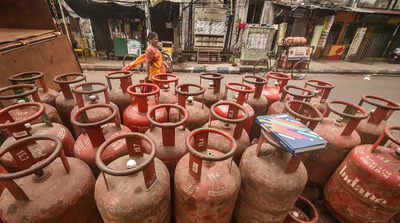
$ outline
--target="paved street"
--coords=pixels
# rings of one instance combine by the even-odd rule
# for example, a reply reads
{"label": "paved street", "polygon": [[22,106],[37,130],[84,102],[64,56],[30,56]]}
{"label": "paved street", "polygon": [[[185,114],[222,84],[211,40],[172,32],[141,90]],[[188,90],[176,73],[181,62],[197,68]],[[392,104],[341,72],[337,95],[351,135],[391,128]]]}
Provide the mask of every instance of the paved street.
{"label": "paved street", "polygon": [[[369,80],[365,80],[363,75],[348,75],[326,74],[309,74],[305,80],[292,80],[290,83],[301,87],[305,81],[309,79],[317,79],[332,82],[336,84],[336,88],[332,91],[330,99],[333,100],[343,100],[354,103],[358,103],[362,94],[367,94],[385,97],[400,102],[400,77],[392,76],[369,76]],[[180,79],[180,83],[199,83],[199,73],[176,73]],[[107,71],[86,71],[88,81],[105,81],[104,75]],[[224,82],[241,82],[241,75],[225,75]],[[393,125],[400,125],[400,112],[394,113],[389,122]],[[137,83],[139,80],[144,78],[144,73],[138,73],[133,76],[134,83]],[[365,108],[372,109],[371,108],[365,105]]]}

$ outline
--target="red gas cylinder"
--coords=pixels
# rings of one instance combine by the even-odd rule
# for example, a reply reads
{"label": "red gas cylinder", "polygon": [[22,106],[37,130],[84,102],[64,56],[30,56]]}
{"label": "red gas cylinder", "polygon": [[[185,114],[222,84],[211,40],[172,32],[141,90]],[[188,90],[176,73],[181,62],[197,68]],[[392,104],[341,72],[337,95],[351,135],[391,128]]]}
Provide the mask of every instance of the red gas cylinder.
{"label": "red gas cylinder", "polygon": [[284,106],[286,101],[291,100],[296,100],[300,101],[309,102],[314,95],[315,95],[313,91],[309,89],[307,89],[292,85],[286,85],[283,89],[283,93],[282,93],[280,101],[277,101],[270,105],[267,114],[279,114],[284,112]]}
{"label": "red gas cylinder", "polygon": [[[7,105],[18,103],[23,103],[26,101],[32,101],[40,103],[41,101],[38,95],[38,89],[35,85],[31,84],[19,84],[15,85],[11,85],[0,89],[0,101],[7,102],[3,104],[0,102],[0,109]],[[45,108],[45,114],[32,122],[37,123],[51,121],[51,122],[62,123],[62,121],[56,109],[52,106],[46,103],[42,103]],[[26,110],[30,107],[24,107],[25,110],[17,110],[13,110],[13,117],[17,120],[23,119],[26,115],[34,112],[35,111]],[[9,92],[12,94],[3,95],[7,92]]]}
{"label": "red gas cylinder", "polygon": [[[245,75],[242,77],[242,81],[248,84],[250,84],[254,85],[254,90],[255,88],[254,94],[250,95],[250,96],[247,101],[248,104],[253,108],[255,112],[255,116],[263,115],[266,114],[268,105],[268,99],[265,97],[261,96],[264,86],[266,86],[267,82],[268,81],[264,78],[256,75]],[[260,126],[256,124],[255,125],[253,121],[253,124],[249,135],[251,140],[259,136],[260,132]]]}
{"label": "red gas cylinder", "polygon": [[[234,155],[234,161],[239,164],[242,155],[244,151],[250,144],[250,140],[248,135],[244,130],[243,132],[243,127],[248,117],[248,113],[246,109],[242,106],[233,102],[229,101],[221,101],[214,104],[210,109],[211,113],[210,122],[204,125],[204,127],[210,127],[221,130],[225,132],[230,134],[234,138],[237,145],[237,148]],[[231,149],[229,145],[225,142],[224,137],[216,134],[210,136],[209,145],[221,152],[226,153]],[[227,108],[228,117],[224,117],[220,115],[216,112],[216,108],[223,106]]]}
{"label": "red gas cylinder", "polygon": [[393,219],[394,223],[400,223],[400,213],[399,213],[393,217]]}
{"label": "red gas cylinder", "polygon": [[285,223],[317,223],[319,220],[319,215],[317,210],[315,206],[308,200],[305,197],[299,196],[294,206],[287,216],[284,222]]}
{"label": "red gas cylinder", "polygon": [[[49,135],[54,136],[61,140],[65,152],[68,156],[72,156],[73,145],[75,141],[70,132],[66,127],[60,124],[50,122],[31,124],[36,119],[44,114],[44,103],[29,102],[27,103],[12,105],[0,110],[0,129],[4,130],[9,136],[1,146],[0,151],[6,146],[15,143],[16,139],[24,138],[30,136]],[[45,141],[39,141],[39,143],[43,149],[43,151],[34,150],[33,154],[39,157],[49,155],[52,150],[52,145]],[[1,162],[5,165],[15,169],[18,165],[9,154],[6,154]],[[18,119],[13,115],[21,111],[30,111],[24,115],[20,115]]]}
{"label": "red gas cylinder", "polygon": [[240,170],[242,178],[242,183],[239,196],[234,215],[236,222],[245,223],[268,223],[283,222],[294,205],[298,197],[305,187],[307,180],[307,172],[299,157],[292,155],[271,139],[269,135],[262,130],[258,143],[251,146],[243,153],[242,159],[240,165]]}
{"label": "red gas cylinder", "polygon": [[267,110],[268,103],[268,99],[265,97],[261,97],[262,91],[264,87],[267,83],[267,81],[265,78],[255,75],[245,75],[242,77],[242,81],[248,84],[254,85],[254,94],[252,94],[248,97],[247,102],[253,109],[255,113],[255,116],[266,114]]}
{"label": "red gas cylinder", "polygon": [[361,145],[366,144],[373,144],[379,137],[383,132],[386,127],[387,123],[387,119],[391,115],[393,111],[400,110],[400,104],[392,100],[376,96],[372,96],[366,95],[361,98],[359,104],[361,107],[365,101],[368,104],[377,107],[370,116],[369,118],[361,121],[356,129],[361,138]]}
{"label": "red gas cylinder", "polygon": [[[131,84],[132,86],[132,81],[131,77],[133,73],[129,71],[117,71],[119,72],[115,72],[109,73],[105,75],[110,90],[109,97],[110,95],[110,100],[118,106],[120,113],[120,114],[122,118],[122,113],[128,105],[130,105],[131,101],[131,97],[127,91],[127,89]],[[120,84],[120,86],[116,88],[112,88],[112,80],[119,80]]]}
{"label": "red gas cylinder", "polygon": [[311,99],[311,104],[312,104],[318,108],[320,112],[324,114],[327,110],[327,104],[326,102],[329,96],[331,91],[335,86],[333,83],[319,80],[307,80],[305,83],[304,88],[306,88],[309,86],[314,89],[315,96]]}
{"label": "red gas cylinder", "polygon": [[39,97],[42,102],[50,105],[55,106],[55,101],[56,97],[60,94],[58,92],[52,89],[48,88],[48,87],[44,78],[44,74],[42,72],[32,71],[30,72],[25,72],[16,74],[9,77],[8,80],[13,84],[26,84],[30,83],[35,85],[38,86],[37,80],[39,82],[41,87],[38,89],[38,93]]}
{"label": "red gas cylinder", "polygon": [[[130,129],[125,126],[120,124],[120,120],[118,117],[118,108],[115,106],[104,104],[96,104],[92,105],[89,105],[79,109],[71,119],[72,124],[84,129],[84,132],[78,137],[74,146],[74,156],[86,162],[92,169],[97,176],[98,170],[95,165],[95,156],[98,148],[105,140],[114,136],[130,132]],[[112,149],[109,149],[106,154],[104,152],[102,159],[107,163],[123,155],[127,151],[126,144],[122,139],[121,141],[116,142],[111,145]],[[92,110],[98,110],[99,108],[102,110],[108,109],[109,116],[105,117],[101,120],[93,121],[88,120],[86,114]]]}
{"label": "red gas cylinder", "polygon": [[216,73],[204,73],[200,75],[200,85],[203,85],[203,80],[208,80],[209,82],[207,87],[203,96],[199,96],[195,97],[196,102],[197,101],[203,101],[206,106],[210,108],[212,104],[213,104],[222,99],[221,90],[221,82],[224,77],[222,74]]}
{"label": "red gas cylinder", "polygon": [[263,96],[267,98],[268,102],[267,109],[268,112],[268,107],[273,103],[280,100],[283,92],[283,88],[287,85],[288,81],[291,79],[291,75],[279,72],[268,72],[266,75],[266,79],[268,83],[272,78],[272,80],[276,80],[273,85],[269,85],[265,84],[262,93]]}
{"label": "red gas cylinder", "polygon": [[[95,179],[88,166],[83,162],[75,158],[66,158],[63,152],[61,141],[55,137],[42,135],[44,136],[33,136],[21,139],[3,149],[0,153],[0,157],[7,153],[12,155],[14,159],[18,161],[19,167],[15,173],[0,167],[0,181],[6,188],[0,196],[0,217],[4,222],[15,223],[19,222],[42,223],[46,222],[69,223],[73,222],[88,223],[98,214],[93,196],[95,183]],[[52,153],[46,158],[38,158],[31,152],[33,148],[40,149],[41,144],[40,141],[47,141],[49,145],[52,145]]]}
{"label": "red gas cylinder", "polygon": [[[328,142],[327,146],[325,150],[317,151],[313,152],[308,159],[303,162],[306,165],[310,184],[319,186],[323,186],[339,165],[350,151],[351,149],[360,144],[361,140],[359,135],[355,130],[361,120],[367,118],[368,116],[367,112],[359,106],[342,101],[333,101],[328,103],[328,116],[330,112],[332,112],[342,117],[342,119],[338,120],[328,117],[324,118],[314,131],[316,132]],[[346,106],[346,108],[342,113],[338,110],[337,105]],[[347,113],[348,110],[355,110],[359,112],[355,115]]]}
{"label": "red gas cylinder", "polygon": [[[247,110],[248,114],[248,118],[245,122],[243,126],[247,133],[248,134],[250,134],[251,129],[255,116],[255,112],[253,108],[247,103],[247,100],[250,94],[254,92],[254,88],[251,86],[246,84],[229,82],[225,84],[225,92],[224,96],[225,100],[228,100],[233,101],[238,104],[241,105]],[[225,117],[227,117],[228,111],[228,105],[221,105],[217,107],[216,107],[214,111],[219,115]],[[234,94],[232,99],[229,99],[231,95],[229,94],[234,92],[237,94]],[[242,113],[239,113],[240,118]]]}
{"label": "red gas cylinder", "polygon": [[[187,147],[189,151],[178,163],[175,174],[175,214],[177,223],[207,223],[212,222],[225,223],[229,223],[231,219],[241,182],[239,170],[236,164],[231,159],[235,152],[237,146],[234,139],[229,135],[222,131],[210,128],[201,128],[193,131],[186,140]],[[213,147],[209,145],[211,134],[217,134],[223,137],[224,141],[229,144],[230,150],[224,154],[218,151]]]}
{"label": "red gas cylinder", "polygon": [[[168,168],[171,176],[175,175],[174,174],[176,165],[182,156],[183,157],[187,152],[184,142],[190,132],[184,128],[184,124],[188,118],[188,114],[184,108],[178,105],[174,104],[162,104],[151,108],[147,114],[147,118],[153,126],[145,134],[155,141],[156,149],[156,157],[160,159]],[[170,117],[171,110],[175,110],[175,113],[179,113],[179,118],[176,122],[172,122],[168,119],[163,121],[157,121],[155,117],[158,110],[162,110],[167,111],[167,117]]]}
{"label": "red gas cylinder", "polygon": [[[157,85],[153,84],[145,83],[140,84],[132,85],[128,87],[127,91],[132,97],[132,103],[124,110],[123,115],[124,124],[134,132],[145,133],[149,129],[151,124],[147,118],[147,114],[148,110],[154,107],[159,104],[159,97],[160,89]],[[156,121],[166,121],[166,110],[158,110],[156,113]],[[154,96],[154,100],[149,100],[150,96]],[[146,88],[150,90],[145,93],[144,92]]]}
{"label": "red gas cylinder", "polygon": [[64,124],[66,126],[71,130],[69,131],[73,131],[73,127],[70,121],[71,112],[74,107],[76,103],[74,99],[73,94],[71,90],[71,85],[82,81],[86,81],[86,76],[80,73],[68,73],[66,74],[61,74],[54,77],[53,81],[59,85],[61,90],[61,92],[56,98],[56,105],[55,105]]}
{"label": "red gas cylinder", "polygon": [[[72,109],[70,117],[72,118],[74,116],[78,109],[82,108],[87,105],[100,104],[104,104],[110,105],[116,108],[117,112],[117,118],[120,119],[120,113],[117,105],[110,101],[109,93],[108,92],[107,85],[103,83],[97,82],[83,82],[85,83],[80,83],[76,85],[71,89],[74,94],[77,105]],[[86,115],[89,122],[96,122],[100,120],[103,120],[111,115],[111,113],[109,109],[105,107],[99,107],[95,108],[85,112]],[[75,134],[75,136],[79,136],[81,133],[81,129],[77,126],[73,126],[73,130]],[[98,95],[100,93],[104,93],[104,99],[100,99]]]}
{"label": "red gas cylinder", "polygon": [[[175,91],[176,86],[178,85],[178,81],[179,79],[175,74],[167,73],[160,73],[162,74],[157,74],[152,77],[152,82],[160,87],[160,93],[159,100],[160,104],[173,104],[178,102],[177,97]],[[173,82],[174,86],[170,86]]]}
{"label": "red gas cylinder", "polygon": [[[201,102],[194,101],[193,98],[195,96],[204,95],[205,89],[201,85],[193,84],[181,84],[176,87],[176,92],[178,96],[178,104],[186,109],[188,114],[188,118],[184,125],[191,131],[195,129],[199,128],[208,122],[209,118],[210,112],[209,108],[205,106],[205,104]],[[178,113],[173,113],[171,118],[172,120],[179,119]]]}
{"label": "red gas cylinder", "polygon": [[[324,194],[327,206],[332,212],[337,219],[341,222],[358,223],[363,222],[386,223],[397,213],[400,211],[400,139],[393,136],[394,131],[397,136],[400,130],[400,126],[386,127],[385,131],[374,144],[369,144],[356,146],[347,156],[332,176],[324,189]],[[383,146],[389,139],[396,144],[396,148]]]}
{"label": "red gas cylinder", "polygon": [[[163,162],[156,158],[156,146],[150,138],[139,133],[126,133],[109,139],[101,145],[96,154],[96,166],[104,173],[97,180],[95,190],[95,197],[97,205],[104,221],[116,223],[137,222],[169,223],[171,212],[170,177],[167,169]],[[126,140],[128,149],[127,154],[119,158],[113,158],[107,167],[103,160],[104,155],[116,141],[122,140]]]}

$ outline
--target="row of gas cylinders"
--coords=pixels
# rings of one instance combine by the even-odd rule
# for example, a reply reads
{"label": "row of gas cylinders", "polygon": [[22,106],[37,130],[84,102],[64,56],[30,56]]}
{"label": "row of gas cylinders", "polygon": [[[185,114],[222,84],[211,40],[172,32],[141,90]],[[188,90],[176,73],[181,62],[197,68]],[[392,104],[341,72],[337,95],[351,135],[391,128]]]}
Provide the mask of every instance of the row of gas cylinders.
{"label": "row of gas cylinders", "polygon": [[[132,72],[118,72],[107,74],[108,83],[86,82],[83,74],[64,74],[55,77],[54,81],[60,85],[61,94],[46,87],[42,73],[20,73],[9,78],[14,85],[0,89],[0,93],[12,91],[13,95],[0,95],[0,100],[16,100],[0,111],[0,128],[9,136],[0,149],[1,172],[0,177],[5,188],[0,199],[0,217],[6,222],[61,222],[102,222],[97,213],[93,195],[104,222],[293,222],[318,222],[318,213],[311,202],[300,195],[306,186],[324,190],[326,205],[341,222],[386,222],[400,210],[398,195],[399,189],[399,141],[392,134],[398,127],[387,127],[386,121],[394,111],[400,109],[400,105],[388,99],[374,96],[363,96],[359,105],[338,101],[325,102],[335,84],[311,79],[302,87],[287,84],[291,78],[287,74],[270,72],[265,76],[243,75],[243,83],[225,83],[225,94],[220,91],[223,75],[214,73],[201,74],[199,84],[178,84],[178,77],[173,74],[158,74],[153,77],[153,83],[132,84]],[[327,149],[294,156],[287,153],[253,122],[255,116],[288,112],[328,141]],[[378,108],[369,115],[361,106],[365,102]],[[120,79],[120,87],[112,88],[111,79]],[[40,80],[41,88],[25,82]],[[342,117],[338,120],[328,116],[332,113]],[[202,87],[204,80],[210,81],[209,86]],[[345,107],[344,111],[338,111],[340,106]],[[105,98],[97,97],[100,92]],[[274,85],[268,85],[274,79]],[[391,143],[383,146],[390,139]],[[76,141],[70,131],[77,137]]]}

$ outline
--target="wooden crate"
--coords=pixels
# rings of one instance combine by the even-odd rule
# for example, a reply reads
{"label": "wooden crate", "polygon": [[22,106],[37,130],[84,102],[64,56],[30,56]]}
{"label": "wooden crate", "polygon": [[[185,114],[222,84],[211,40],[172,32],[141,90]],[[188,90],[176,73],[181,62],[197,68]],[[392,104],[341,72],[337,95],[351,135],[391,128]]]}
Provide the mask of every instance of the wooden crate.
{"label": "wooden crate", "polygon": [[221,61],[220,51],[218,50],[200,50],[200,48],[197,52],[197,62],[198,64],[205,63],[220,63]]}

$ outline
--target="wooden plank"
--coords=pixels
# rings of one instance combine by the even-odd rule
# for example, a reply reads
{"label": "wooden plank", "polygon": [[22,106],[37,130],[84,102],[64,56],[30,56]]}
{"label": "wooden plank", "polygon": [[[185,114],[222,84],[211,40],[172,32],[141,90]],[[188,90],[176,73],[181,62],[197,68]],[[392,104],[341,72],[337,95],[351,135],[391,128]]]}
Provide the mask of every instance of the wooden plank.
{"label": "wooden plank", "polygon": [[26,29],[6,28],[0,28],[0,43],[5,42],[10,42],[18,40],[21,40],[38,36],[54,32],[54,30],[44,29]]}
{"label": "wooden plank", "polygon": [[52,20],[50,10],[46,0],[0,0],[0,27],[7,28],[16,28],[39,29],[54,29],[56,28]]}
{"label": "wooden plank", "polygon": [[0,80],[0,86],[5,86],[10,84],[6,77],[16,73],[30,71],[40,71],[45,74],[45,78],[50,88],[58,89],[58,86],[53,81],[54,76],[62,73],[81,72],[81,68],[74,54],[71,46],[66,36],[62,35],[52,39],[16,48],[6,51],[0,52],[0,64],[7,66],[0,66],[0,72],[2,76]]}

